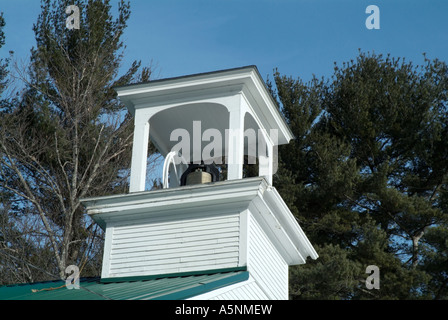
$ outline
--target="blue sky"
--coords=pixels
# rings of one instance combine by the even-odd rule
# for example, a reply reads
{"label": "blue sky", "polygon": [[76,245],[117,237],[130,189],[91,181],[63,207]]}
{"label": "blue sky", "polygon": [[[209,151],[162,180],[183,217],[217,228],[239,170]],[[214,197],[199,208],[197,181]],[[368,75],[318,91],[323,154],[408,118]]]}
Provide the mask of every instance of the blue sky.
{"label": "blue sky", "polygon": [[[418,64],[423,62],[422,53],[426,52],[428,57],[448,61],[448,26],[446,18],[448,7],[448,0],[233,0],[131,0],[131,17],[123,40],[127,46],[124,67],[129,66],[132,60],[142,60],[144,65],[154,64],[157,78],[162,78],[250,65],[256,65],[265,79],[269,74],[271,79],[274,68],[278,68],[280,73],[308,80],[314,74],[319,77],[332,75],[334,62],[341,63],[357,57],[358,49],[405,58]],[[0,57],[6,57],[9,50],[14,50],[16,59],[26,59],[29,55],[29,49],[35,44],[32,27],[40,11],[40,0],[0,0],[0,11],[4,12],[6,23],[6,45],[1,49]],[[368,16],[365,12],[368,5],[376,5],[380,10],[380,30],[368,30],[364,24]]]}
{"label": "blue sky", "polygon": [[[355,59],[359,51],[389,54],[421,65],[424,51],[430,59],[438,58],[448,62],[448,0],[251,0],[131,0],[132,13],[123,40],[127,47],[123,69],[129,67],[133,60],[141,60],[144,65],[154,65],[156,79],[218,70],[256,64],[264,79],[271,78],[276,67],[283,74],[308,80],[314,75],[328,77],[332,75],[334,64]],[[14,58],[20,62],[28,60],[30,48],[35,45],[32,27],[40,11],[40,0],[0,0],[0,9],[6,20],[6,45],[0,49],[0,58],[7,57],[9,49],[15,51]],[[368,5],[376,5],[380,10],[380,30],[368,30],[364,24],[369,15],[365,12]],[[154,176],[161,176],[160,172]]]}

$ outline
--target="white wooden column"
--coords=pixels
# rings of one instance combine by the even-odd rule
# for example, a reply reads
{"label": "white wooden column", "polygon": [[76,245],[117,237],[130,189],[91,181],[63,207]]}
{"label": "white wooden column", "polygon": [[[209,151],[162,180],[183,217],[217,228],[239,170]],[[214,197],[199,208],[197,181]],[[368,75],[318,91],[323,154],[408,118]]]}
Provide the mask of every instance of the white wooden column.
{"label": "white wooden column", "polygon": [[277,156],[274,152],[274,143],[277,144],[278,134],[276,130],[271,130],[269,138],[264,130],[259,130],[258,135],[258,148],[259,170],[259,176],[264,177],[269,184],[272,185],[273,179],[274,170],[277,170],[277,163],[274,164],[274,161],[278,161]]}
{"label": "white wooden column", "polygon": [[138,113],[137,109],[135,115],[134,128],[133,143],[130,180],[130,185],[129,192],[134,192],[145,191],[146,179],[147,158],[149,137],[149,131],[150,127],[149,122],[149,118],[143,116]]}
{"label": "white wooden column", "polygon": [[229,111],[229,131],[227,136],[228,140],[227,176],[227,180],[242,179],[244,156],[244,117],[246,109],[242,103],[240,95],[234,98],[236,99],[232,105],[228,107]]}
{"label": "white wooden column", "polygon": [[260,176],[264,177],[269,184],[272,185],[273,168],[272,157],[272,151],[273,147],[268,144],[267,149],[267,156],[265,155],[260,155],[259,158],[259,176]]}

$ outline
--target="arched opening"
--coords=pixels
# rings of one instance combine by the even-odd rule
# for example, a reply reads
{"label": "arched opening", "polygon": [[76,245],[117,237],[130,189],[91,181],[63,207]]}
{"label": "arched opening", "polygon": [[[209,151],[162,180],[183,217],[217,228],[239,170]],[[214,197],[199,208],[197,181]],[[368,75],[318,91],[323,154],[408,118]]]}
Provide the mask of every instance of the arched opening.
{"label": "arched opening", "polygon": [[190,163],[196,164],[204,162],[207,164],[216,163],[219,171],[219,180],[224,179],[225,157],[225,132],[229,124],[229,113],[226,107],[219,103],[201,103],[185,104],[169,108],[155,114],[149,119],[150,127],[149,136],[159,152],[168,163],[164,163],[161,174],[160,183],[154,188],[169,187],[176,187],[180,185],[180,180],[181,176],[187,169]]}

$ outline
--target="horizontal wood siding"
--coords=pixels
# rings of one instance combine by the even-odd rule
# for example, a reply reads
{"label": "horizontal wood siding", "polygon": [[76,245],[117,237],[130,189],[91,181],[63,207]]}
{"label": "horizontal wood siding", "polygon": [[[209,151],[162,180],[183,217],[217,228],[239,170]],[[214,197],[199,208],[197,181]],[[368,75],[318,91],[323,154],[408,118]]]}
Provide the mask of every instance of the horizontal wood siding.
{"label": "horizontal wood siding", "polygon": [[109,277],[136,276],[215,269],[238,266],[239,248],[239,214],[231,214],[216,216],[205,215],[199,216],[193,214],[185,215],[173,215],[165,217],[149,218],[143,221],[130,222],[126,225],[114,225],[109,258]]}
{"label": "horizontal wood siding", "polygon": [[242,285],[235,288],[227,291],[209,299],[210,300],[265,300],[269,299],[267,295],[261,290],[257,284],[253,281]]}
{"label": "horizontal wood siding", "polygon": [[279,299],[281,300],[288,299],[288,265],[277,251],[252,214],[249,214],[248,267],[251,274],[254,279],[269,297],[269,299]]}

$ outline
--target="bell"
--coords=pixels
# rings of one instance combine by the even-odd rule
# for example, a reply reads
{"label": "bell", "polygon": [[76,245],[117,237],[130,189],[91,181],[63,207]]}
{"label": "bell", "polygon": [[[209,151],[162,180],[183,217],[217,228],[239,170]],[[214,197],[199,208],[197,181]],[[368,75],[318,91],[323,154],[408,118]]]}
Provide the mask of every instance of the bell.
{"label": "bell", "polygon": [[202,184],[212,182],[212,176],[210,173],[202,171],[202,170],[198,168],[194,171],[188,174],[186,180],[186,185]]}
{"label": "bell", "polygon": [[181,186],[207,183],[219,181],[219,172],[217,168],[213,165],[207,165],[203,164],[190,164],[186,171],[182,174],[180,184]]}

